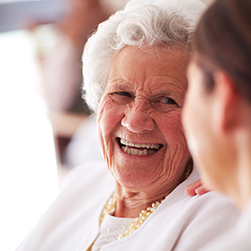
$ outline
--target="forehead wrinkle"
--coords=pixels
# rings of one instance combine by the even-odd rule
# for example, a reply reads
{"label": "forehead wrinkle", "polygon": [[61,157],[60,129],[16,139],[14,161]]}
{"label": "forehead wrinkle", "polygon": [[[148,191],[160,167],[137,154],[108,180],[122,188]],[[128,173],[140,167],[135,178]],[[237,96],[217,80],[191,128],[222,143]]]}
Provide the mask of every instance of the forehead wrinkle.
{"label": "forehead wrinkle", "polygon": [[116,88],[117,89],[130,89],[130,87],[131,83],[127,81],[126,81],[122,78],[118,78],[113,80],[108,81],[107,85],[108,89],[112,90],[112,89]]}
{"label": "forehead wrinkle", "polygon": [[[165,94],[164,93],[168,94],[169,93],[184,94],[186,91],[186,84],[185,86],[180,83],[179,79],[178,79],[174,77],[168,77],[170,76],[166,77],[164,78],[166,79],[161,78],[160,80],[156,80],[156,84],[155,85],[155,81],[152,81],[150,85],[150,90],[151,94],[161,93]],[[174,80],[176,81],[173,81]]]}
{"label": "forehead wrinkle", "polygon": [[[108,82],[107,85],[111,85],[118,86],[122,88],[124,87],[126,89],[131,88],[139,90],[144,89],[147,73],[146,71],[142,66],[141,68],[139,68],[142,70],[137,72],[139,74],[128,74],[129,71],[124,73],[123,70],[121,73],[120,69],[116,70],[115,68],[113,72],[112,71],[108,78]],[[137,71],[137,68],[133,70],[136,72]]]}
{"label": "forehead wrinkle", "polygon": [[[150,96],[156,89],[160,89],[160,83],[163,82],[163,85],[173,86],[172,89],[178,89],[182,91],[182,92],[186,92],[186,85],[183,81],[183,74],[181,74],[182,78],[165,75],[165,73],[158,75],[159,68],[154,63],[152,68],[150,67],[152,71],[149,76],[149,63],[151,65],[151,60],[148,62],[150,63],[144,62],[141,64],[142,61],[146,61],[149,56],[156,55],[156,50],[151,50],[146,52],[143,56],[138,58],[134,57],[137,63],[132,70],[130,66],[125,68],[120,64],[124,61],[119,60],[119,65],[115,64],[112,68],[110,72],[110,79],[109,83],[113,82],[117,83],[122,87],[128,89],[132,87],[135,92],[140,92],[144,91],[150,93]],[[169,70],[171,75],[176,74],[176,68],[174,69],[171,68]],[[157,55],[159,61],[161,58],[161,54],[157,49]],[[184,80],[186,84],[186,78],[184,72]],[[130,71],[134,72],[134,73],[127,75]],[[163,89],[168,89],[168,87],[163,87]],[[159,80],[154,80],[155,78],[159,78]],[[119,80],[114,79],[118,78]],[[122,82],[122,84],[118,83]],[[140,71],[137,70],[140,69]]]}

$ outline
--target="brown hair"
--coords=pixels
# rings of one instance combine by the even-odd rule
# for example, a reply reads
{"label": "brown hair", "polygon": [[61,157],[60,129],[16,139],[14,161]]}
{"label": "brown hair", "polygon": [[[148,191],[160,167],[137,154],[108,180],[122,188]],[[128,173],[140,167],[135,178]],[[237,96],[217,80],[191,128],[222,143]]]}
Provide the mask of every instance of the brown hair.
{"label": "brown hair", "polygon": [[243,97],[247,98],[251,103],[251,0],[218,0],[212,4],[202,17],[196,30],[193,45],[193,49],[198,60],[198,64],[205,74],[207,88],[212,89],[214,85],[213,81],[212,74],[215,69],[220,69],[233,79],[237,89]]}

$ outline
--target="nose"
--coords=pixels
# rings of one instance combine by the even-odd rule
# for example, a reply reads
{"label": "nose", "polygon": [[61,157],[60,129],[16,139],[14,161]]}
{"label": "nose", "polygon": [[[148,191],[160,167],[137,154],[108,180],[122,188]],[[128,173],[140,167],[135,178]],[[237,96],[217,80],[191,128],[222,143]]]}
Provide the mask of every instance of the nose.
{"label": "nose", "polygon": [[133,106],[126,111],[124,116],[121,121],[121,124],[130,131],[135,133],[139,133],[145,131],[151,131],[154,129],[155,125],[155,123],[151,116],[151,114],[148,110],[143,108],[144,107],[139,107]]}

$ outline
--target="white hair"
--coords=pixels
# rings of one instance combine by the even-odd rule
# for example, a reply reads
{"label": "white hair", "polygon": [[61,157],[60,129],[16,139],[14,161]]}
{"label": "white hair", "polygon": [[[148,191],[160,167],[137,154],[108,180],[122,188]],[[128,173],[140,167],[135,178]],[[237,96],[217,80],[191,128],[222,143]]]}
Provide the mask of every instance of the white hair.
{"label": "white hair", "polygon": [[85,100],[90,108],[96,113],[98,109],[98,104],[106,86],[109,68],[112,59],[115,54],[127,45],[132,46],[165,46],[169,47],[174,46],[183,46],[188,52],[195,28],[201,15],[205,9],[205,5],[200,0],[131,0],[126,6],[124,10],[118,11],[107,20],[99,25],[97,31],[88,40],[85,46],[83,57],[83,71],[84,83],[83,87]]}

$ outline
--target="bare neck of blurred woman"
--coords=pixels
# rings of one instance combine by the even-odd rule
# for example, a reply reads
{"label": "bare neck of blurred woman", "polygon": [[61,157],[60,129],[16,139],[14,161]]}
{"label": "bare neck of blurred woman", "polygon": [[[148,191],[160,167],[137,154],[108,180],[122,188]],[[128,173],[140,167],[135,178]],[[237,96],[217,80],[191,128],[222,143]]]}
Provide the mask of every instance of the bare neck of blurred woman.
{"label": "bare neck of blurred woman", "polygon": [[233,165],[236,165],[231,170],[235,170],[232,173],[231,180],[229,180],[229,193],[234,199],[239,209],[242,211],[245,209],[251,198],[251,115],[250,117],[251,111],[251,104],[245,101],[243,99],[238,110],[240,125],[238,129],[234,132],[232,136],[232,141],[234,145],[235,143],[236,149],[236,154],[233,159]]}

